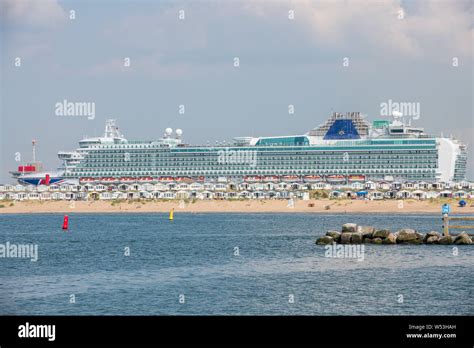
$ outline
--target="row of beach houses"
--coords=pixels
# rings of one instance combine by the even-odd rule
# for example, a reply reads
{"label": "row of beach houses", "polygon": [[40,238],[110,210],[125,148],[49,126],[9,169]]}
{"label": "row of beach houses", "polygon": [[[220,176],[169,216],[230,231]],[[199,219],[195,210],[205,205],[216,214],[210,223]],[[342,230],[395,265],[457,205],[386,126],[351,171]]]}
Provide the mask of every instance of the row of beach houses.
{"label": "row of beach houses", "polygon": [[452,198],[467,199],[474,198],[474,183],[464,182],[457,183],[389,182],[368,182],[363,183],[357,182],[347,185],[336,185],[322,182],[310,183],[290,183],[286,182],[274,183],[202,183],[198,182],[190,183],[182,183],[108,184],[73,184],[28,186],[20,185],[0,185],[0,200],[87,200],[91,199],[104,200],[162,199],[287,199],[291,198],[310,199],[310,191],[325,191],[329,198],[340,199],[415,199]]}

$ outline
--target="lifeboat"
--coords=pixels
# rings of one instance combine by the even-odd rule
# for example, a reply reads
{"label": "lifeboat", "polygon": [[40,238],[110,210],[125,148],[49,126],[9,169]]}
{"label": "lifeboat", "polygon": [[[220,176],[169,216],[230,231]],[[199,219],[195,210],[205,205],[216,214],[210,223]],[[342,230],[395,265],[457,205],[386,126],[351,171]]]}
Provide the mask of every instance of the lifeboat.
{"label": "lifeboat", "polygon": [[136,180],[136,178],[132,177],[122,177],[121,179],[120,177],[120,182],[122,183],[126,183],[135,182]]}
{"label": "lifeboat", "polygon": [[282,177],[282,181],[287,182],[296,182],[300,181],[300,177],[295,175],[287,175]]}
{"label": "lifeboat", "polygon": [[90,178],[91,177],[87,178],[81,178],[80,177],[79,182],[84,183],[89,183],[98,181],[98,179],[94,178]]}
{"label": "lifeboat", "polygon": [[153,181],[153,178],[151,176],[147,176],[145,177],[141,177],[137,180],[141,183],[149,183]]}
{"label": "lifeboat", "polygon": [[279,181],[279,177],[277,176],[265,176],[263,179],[264,182],[277,182]]}
{"label": "lifeboat", "polygon": [[177,177],[176,180],[178,182],[191,182],[193,181],[191,177]]}
{"label": "lifeboat", "polygon": [[351,182],[365,182],[366,177],[364,176],[366,175],[349,175],[348,180]]}
{"label": "lifeboat", "polygon": [[115,182],[116,179],[112,177],[102,177],[100,180],[100,182],[106,184]]}
{"label": "lifeboat", "polygon": [[87,183],[94,182],[95,180],[94,178],[88,177],[81,177],[80,179],[79,177],[79,182],[82,183]]}
{"label": "lifeboat", "polygon": [[323,178],[319,175],[308,175],[304,177],[304,181],[307,182],[317,182],[322,181]]}
{"label": "lifeboat", "polygon": [[172,177],[160,177],[159,180],[161,182],[173,182],[174,180],[174,178]]}
{"label": "lifeboat", "polygon": [[344,175],[330,175],[325,179],[329,182],[344,182],[345,180],[346,179]]}
{"label": "lifeboat", "polygon": [[244,181],[251,182],[259,182],[263,179],[259,176],[245,176],[244,179]]}

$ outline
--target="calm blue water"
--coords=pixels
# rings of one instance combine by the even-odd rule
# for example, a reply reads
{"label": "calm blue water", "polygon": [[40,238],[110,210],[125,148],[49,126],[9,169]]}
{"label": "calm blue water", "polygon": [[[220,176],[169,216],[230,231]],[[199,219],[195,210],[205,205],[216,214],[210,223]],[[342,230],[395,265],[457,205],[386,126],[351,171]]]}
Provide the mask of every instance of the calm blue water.
{"label": "calm blue water", "polygon": [[[168,214],[70,214],[70,231],[61,231],[62,215],[52,214],[30,215],[0,215],[0,243],[38,243],[39,257],[37,263],[26,259],[0,258],[0,314],[69,315],[116,315],[245,314],[277,315],[281,314],[328,315],[390,314],[446,315],[474,314],[473,294],[474,246],[458,246],[459,256],[453,255],[453,246],[387,246],[365,245],[365,260],[326,258],[324,246],[315,246],[315,239],[329,229],[339,229],[343,222],[354,222],[395,229],[408,226],[423,232],[441,229],[439,215],[424,216],[281,214],[186,214],[177,212],[174,222],[167,221]],[[69,304],[70,294],[75,294],[76,304]],[[124,247],[130,247],[130,256],[124,256]],[[240,256],[234,256],[234,247],[239,247]],[[184,294],[185,303],[179,303],[179,294]],[[289,294],[294,295],[294,303],[289,303]],[[403,295],[403,303],[398,302],[399,294]]]}

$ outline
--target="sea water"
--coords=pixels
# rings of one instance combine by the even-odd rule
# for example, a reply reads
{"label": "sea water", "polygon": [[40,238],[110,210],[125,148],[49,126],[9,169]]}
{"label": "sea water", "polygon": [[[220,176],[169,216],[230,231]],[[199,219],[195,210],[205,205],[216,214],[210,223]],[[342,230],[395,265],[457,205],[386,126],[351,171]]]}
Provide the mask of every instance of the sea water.
{"label": "sea water", "polygon": [[258,213],[253,214],[225,213],[190,214],[176,211],[174,221],[169,221],[168,214],[159,213],[153,214],[69,214],[69,231],[61,230],[63,214],[34,214],[0,215],[0,244],[37,245],[37,260],[17,257],[0,257],[0,314],[49,315],[337,315],[474,315],[474,246],[430,245],[364,245],[363,259],[326,257],[326,247],[315,245],[316,238],[329,230],[340,230],[342,223],[351,222],[396,230],[404,227],[413,228],[421,232],[441,231],[440,215],[422,215]]}

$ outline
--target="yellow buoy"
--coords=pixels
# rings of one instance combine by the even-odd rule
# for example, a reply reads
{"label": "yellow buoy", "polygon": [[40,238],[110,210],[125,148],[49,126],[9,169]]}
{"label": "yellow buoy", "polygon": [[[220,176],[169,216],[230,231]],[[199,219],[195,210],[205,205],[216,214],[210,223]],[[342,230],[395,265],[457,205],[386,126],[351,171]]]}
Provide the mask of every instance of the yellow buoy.
{"label": "yellow buoy", "polygon": [[169,220],[173,220],[173,217],[174,209],[171,209],[170,212],[169,216]]}

